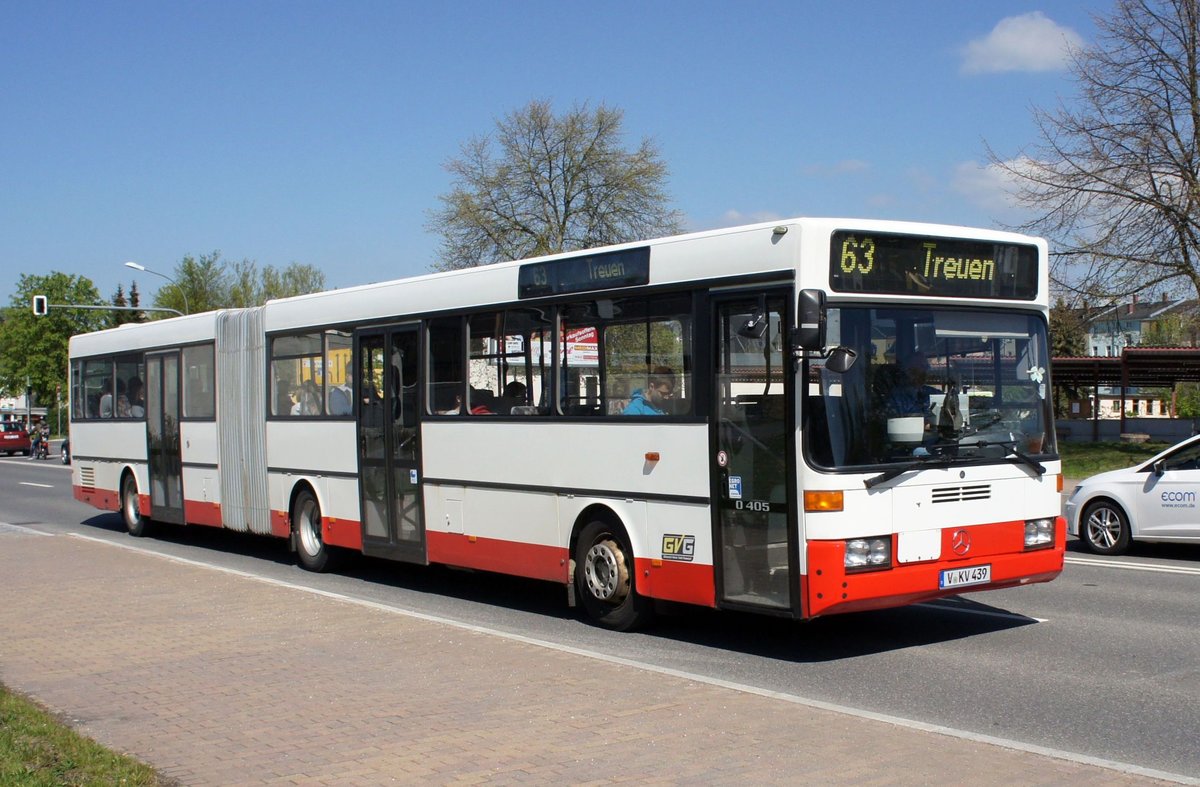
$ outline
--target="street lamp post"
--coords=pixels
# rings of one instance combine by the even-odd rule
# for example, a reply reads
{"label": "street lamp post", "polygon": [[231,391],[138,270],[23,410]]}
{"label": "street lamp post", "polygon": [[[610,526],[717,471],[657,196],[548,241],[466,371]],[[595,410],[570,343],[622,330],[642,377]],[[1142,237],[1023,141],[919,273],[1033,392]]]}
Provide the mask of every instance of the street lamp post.
{"label": "street lamp post", "polygon": [[185,290],[177,281],[166,275],[153,270],[149,269],[142,265],[132,261],[126,261],[124,265],[135,270],[152,274],[160,277],[175,285],[178,289],[184,302],[185,309],[184,310],[185,314],[190,314],[190,308],[187,299]]}

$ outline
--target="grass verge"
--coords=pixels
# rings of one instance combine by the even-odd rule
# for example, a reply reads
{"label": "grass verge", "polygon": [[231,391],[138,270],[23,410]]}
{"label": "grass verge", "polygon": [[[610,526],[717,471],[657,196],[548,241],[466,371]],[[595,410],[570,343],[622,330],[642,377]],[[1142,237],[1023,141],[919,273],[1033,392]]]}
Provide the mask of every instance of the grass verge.
{"label": "grass verge", "polygon": [[1058,448],[1062,459],[1064,476],[1073,479],[1082,479],[1097,473],[1133,466],[1150,458],[1170,445],[1166,443],[1152,442],[1137,444],[1117,442],[1060,442]]}
{"label": "grass verge", "polygon": [[77,785],[166,785],[171,782],[158,776],[152,768],[132,758],[118,754],[78,734],[47,711],[0,685],[0,785],[44,786]]}

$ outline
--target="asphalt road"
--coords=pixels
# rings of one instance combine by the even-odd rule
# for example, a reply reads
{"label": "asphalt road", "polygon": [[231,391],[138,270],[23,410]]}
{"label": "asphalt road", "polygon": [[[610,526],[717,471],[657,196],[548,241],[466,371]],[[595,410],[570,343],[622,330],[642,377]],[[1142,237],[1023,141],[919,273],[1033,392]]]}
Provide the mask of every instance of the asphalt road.
{"label": "asphalt road", "polygon": [[[314,575],[296,568],[282,541],[224,533],[207,528],[169,528],[136,543],[148,549],[624,659],[857,709],[1200,779],[1200,546],[1147,545],[1122,558],[1099,558],[1069,546],[1067,571],[1052,584],[967,595],[955,600],[886,611],[839,616],[803,623],[687,608],[667,610],[655,628],[645,633],[616,634],[595,629],[566,607],[565,591],[552,584],[438,568],[426,568],[355,558],[334,574]],[[69,469],[53,462],[0,458],[0,521],[53,531],[71,531],[129,543],[118,517],[79,504],[70,496]]]}

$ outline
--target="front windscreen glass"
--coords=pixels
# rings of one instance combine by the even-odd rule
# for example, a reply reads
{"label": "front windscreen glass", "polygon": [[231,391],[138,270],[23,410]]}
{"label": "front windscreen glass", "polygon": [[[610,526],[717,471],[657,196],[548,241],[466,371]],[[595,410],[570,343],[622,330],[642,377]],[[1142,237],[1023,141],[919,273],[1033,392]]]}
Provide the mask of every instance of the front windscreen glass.
{"label": "front windscreen glass", "polygon": [[998,461],[1020,454],[1037,457],[1055,453],[1048,374],[1049,361],[1045,322],[1034,313],[942,309],[842,307],[828,310],[828,344],[845,346],[858,353],[858,361],[841,375],[826,368],[822,359],[809,359],[804,389],[805,449],[812,465],[835,469],[869,467],[926,459],[948,462]]}

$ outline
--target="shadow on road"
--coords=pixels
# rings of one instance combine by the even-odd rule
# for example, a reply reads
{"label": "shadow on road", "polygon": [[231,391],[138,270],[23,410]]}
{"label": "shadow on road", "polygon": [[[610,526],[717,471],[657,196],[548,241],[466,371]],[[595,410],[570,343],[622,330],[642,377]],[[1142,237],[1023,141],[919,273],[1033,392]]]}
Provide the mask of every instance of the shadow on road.
{"label": "shadow on road", "polygon": [[[805,622],[781,618],[671,604],[660,604],[657,622],[641,634],[615,634],[611,636],[645,636],[795,663],[826,662],[997,633],[1027,626],[1037,621],[971,599],[951,598],[928,604],[885,610],[837,615]],[[581,611],[568,608],[565,590],[557,584],[484,572],[392,562],[344,552],[335,574],[381,588],[394,588],[411,593],[452,598],[486,606],[561,620],[583,617]],[[301,577],[312,577],[298,567],[284,540],[199,526],[157,525],[148,539],[129,539],[149,546],[155,543],[182,546],[289,566]],[[82,521],[82,525],[118,534],[124,529],[120,515],[107,513]]]}

